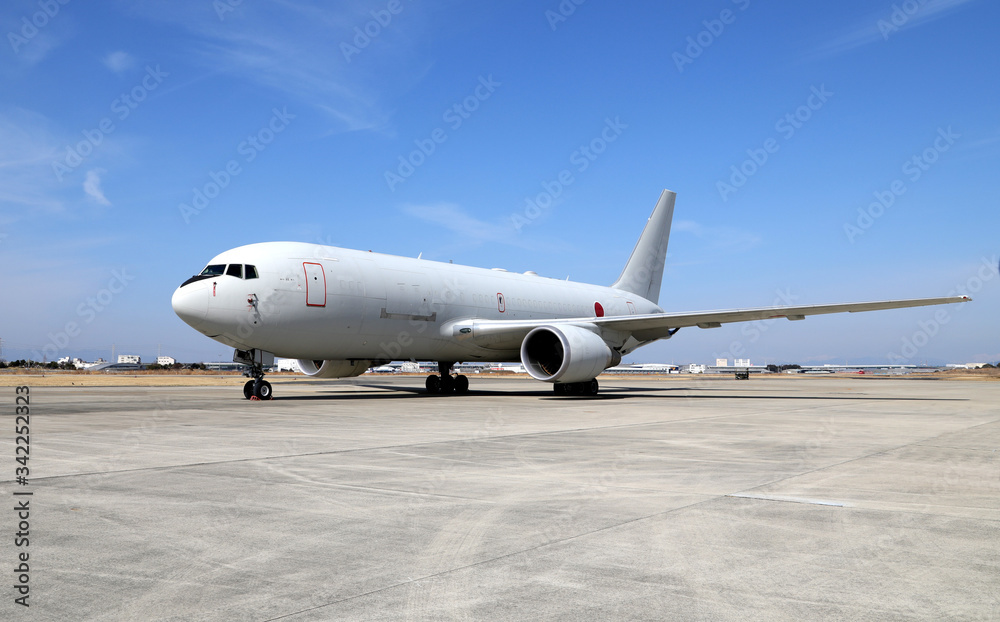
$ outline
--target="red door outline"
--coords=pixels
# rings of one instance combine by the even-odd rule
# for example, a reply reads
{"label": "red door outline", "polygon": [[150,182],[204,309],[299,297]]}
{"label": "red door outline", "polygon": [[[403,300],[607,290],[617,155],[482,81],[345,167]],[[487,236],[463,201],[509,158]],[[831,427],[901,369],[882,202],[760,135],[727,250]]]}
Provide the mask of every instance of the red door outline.
{"label": "red door outline", "polygon": [[[306,280],[306,306],[325,307],[326,303],[326,282],[325,273],[321,264],[313,262],[303,262],[303,266]],[[310,288],[311,280],[315,280],[317,284]],[[320,274],[322,277],[322,285],[320,288],[319,278]],[[316,266],[312,269],[308,266]]]}

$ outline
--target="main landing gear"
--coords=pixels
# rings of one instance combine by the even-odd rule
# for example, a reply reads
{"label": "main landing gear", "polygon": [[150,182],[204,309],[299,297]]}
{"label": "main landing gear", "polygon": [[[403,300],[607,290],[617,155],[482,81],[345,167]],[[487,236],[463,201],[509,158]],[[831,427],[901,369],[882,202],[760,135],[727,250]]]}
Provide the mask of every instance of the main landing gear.
{"label": "main landing gear", "polygon": [[577,383],[557,383],[553,385],[554,391],[556,395],[571,395],[596,396],[599,389],[599,385],[596,379]]}
{"label": "main landing gear", "polygon": [[444,395],[455,394],[467,394],[469,387],[469,382],[467,377],[463,375],[450,376],[450,372],[454,362],[438,362],[439,375],[431,375],[427,377],[425,384],[426,389],[429,394],[440,394]]}
{"label": "main landing gear", "polygon": [[244,397],[249,400],[257,400],[266,401],[272,399],[272,388],[269,382],[263,380],[264,376],[263,367],[259,365],[250,365],[248,370],[244,371],[244,375],[253,378],[245,383],[243,390]]}

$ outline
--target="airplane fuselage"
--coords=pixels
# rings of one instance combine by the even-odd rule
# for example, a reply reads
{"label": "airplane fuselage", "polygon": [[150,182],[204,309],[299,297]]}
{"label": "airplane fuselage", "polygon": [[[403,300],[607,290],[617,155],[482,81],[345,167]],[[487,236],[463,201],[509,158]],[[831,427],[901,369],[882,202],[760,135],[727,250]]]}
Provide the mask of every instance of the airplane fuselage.
{"label": "airplane fuselage", "polygon": [[[454,337],[456,322],[481,319],[541,321],[558,318],[587,318],[662,313],[660,306],[623,290],[539,276],[303,243],[271,242],[233,248],[213,258],[208,266],[222,266],[221,273],[187,283],[176,291],[173,305],[189,324],[213,339],[242,350],[257,349],[296,359],[439,360],[520,361],[520,340],[504,343],[503,337],[486,344]],[[623,338],[621,346],[632,350],[640,343]],[[246,278],[246,265],[255,267],[257,278]],[[231,266],[241,266],[241,276],[230,275]]]}

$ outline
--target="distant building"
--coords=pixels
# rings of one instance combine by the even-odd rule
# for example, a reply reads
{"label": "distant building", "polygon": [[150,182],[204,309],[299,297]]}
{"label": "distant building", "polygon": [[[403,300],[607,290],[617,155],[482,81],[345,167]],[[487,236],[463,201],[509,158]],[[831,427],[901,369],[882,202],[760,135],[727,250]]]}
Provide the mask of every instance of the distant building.
{"label": "distant building", "polygon": [[727,367],[728,365],[728,359],[724,358],[717,358],[716,361],[715,366],[718,367]]}
{"label": "distant building", "polygon": [[301,369],[296,359],[280,358],[276,358],[275,361],[278,371],[288,371],[290,372],[301,373]]}
{"label": "distant building", "polygon": [[751,363],[749,358],[744,359],[734,359],[734,367],[750,367]]}
{"label": "distant building", "polygon": [[420,373],[420,364],[414,361],[406,361],[401,364],[400,371],[403,373]]}
{"label": "distant building", "polygon": [[132,364],[141,364],[141,359],[140,355],[121,354],[123,355],[118,355],[117,363],[121,364],[123,363]]}
{"label": "distant building", "polygon": [[[95,364],[88,363],[77,357],[72,357],[67,356],[59,359],[56,362],[61,365],[72,365],[74,368],[79,369],[88,367]],[[100,363],[104,360],[99,359]]]}
{"label": "distant building", "polygon": [[156,361],[158,365],[165,366],[170,366],[175,365],[176,361],[173,357],[167,356],[158,356]]}
{"label": "distant building", "polygon": [[690,364],[685,366],[684,370],[688,373],[705,373],[706,369],[706,365],[702,364]]}

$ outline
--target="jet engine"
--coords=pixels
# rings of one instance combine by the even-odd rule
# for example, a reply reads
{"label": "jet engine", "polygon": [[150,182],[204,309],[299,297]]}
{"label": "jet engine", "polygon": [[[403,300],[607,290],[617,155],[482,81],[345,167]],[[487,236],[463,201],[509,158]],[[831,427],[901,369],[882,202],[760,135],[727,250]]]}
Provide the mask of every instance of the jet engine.
{"label": "jet engine", "polygon": [[297,361],[302,373],[310,377],[323,378],[339,378],[359,376],[372,366],[372,360],[313,360],[301,359]]}
{"label": "jet engine", "polygon": [[621,355],[610,348],[600,336],[580,326],[568,325],[558,326],[539,326],[529,332],[522,342],[520,356],[526,370],[534,379],[556,383],[574,383],[592,380],[607,368],[618,364],[621,360]]}

